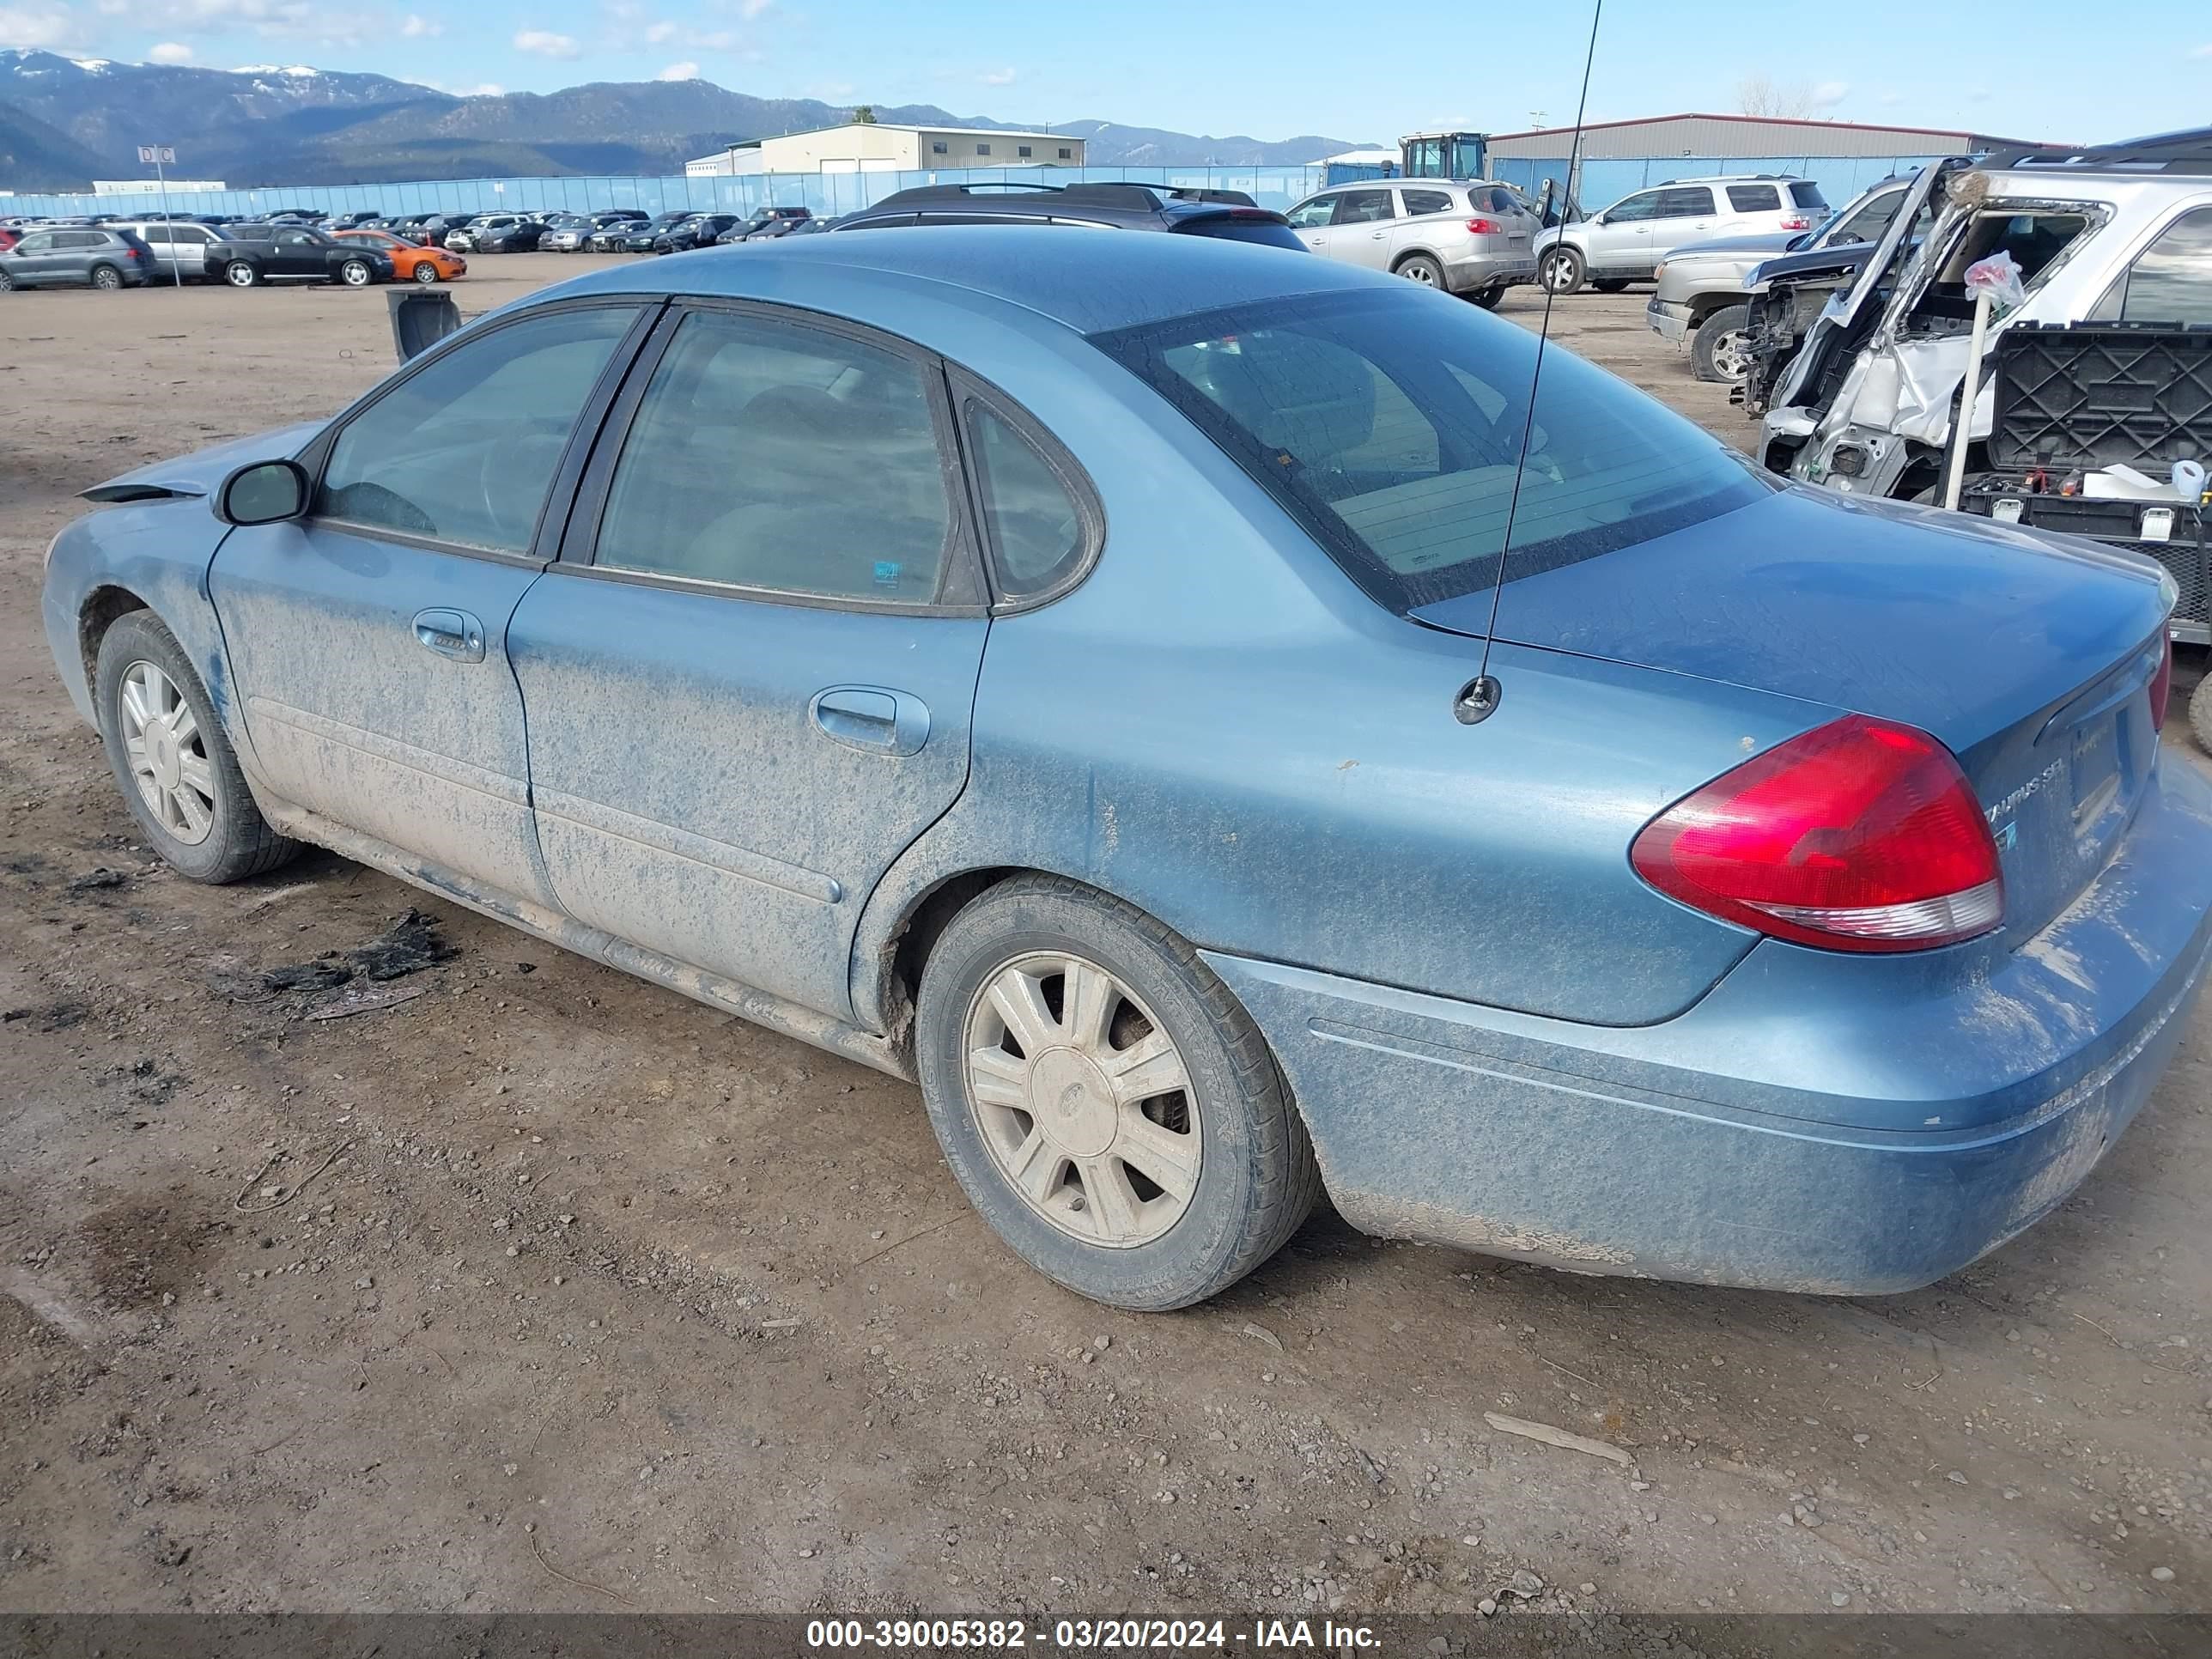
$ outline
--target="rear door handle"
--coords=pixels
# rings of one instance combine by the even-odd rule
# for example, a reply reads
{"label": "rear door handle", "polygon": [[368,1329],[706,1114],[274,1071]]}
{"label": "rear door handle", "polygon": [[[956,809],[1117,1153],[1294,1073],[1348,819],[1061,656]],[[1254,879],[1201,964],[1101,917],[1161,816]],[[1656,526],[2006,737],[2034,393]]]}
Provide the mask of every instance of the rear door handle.
{"label": "rear door handle", "polygon": [[419,643],[429,651],[453,660],[467,663],[481,662],[484,658],[484,633],[481,622],[471,614],[453,609],[433,608],[419,611],[412,620],[415,635]]}
{"label": "rear door handle", "polygon": [[813,698],[809,712],[815,726],[833,740],[856,749],[898,756],[914,755],[925,745],[931,728],[927,706],[909,694],[873,686],[847,685],[825,689]]}

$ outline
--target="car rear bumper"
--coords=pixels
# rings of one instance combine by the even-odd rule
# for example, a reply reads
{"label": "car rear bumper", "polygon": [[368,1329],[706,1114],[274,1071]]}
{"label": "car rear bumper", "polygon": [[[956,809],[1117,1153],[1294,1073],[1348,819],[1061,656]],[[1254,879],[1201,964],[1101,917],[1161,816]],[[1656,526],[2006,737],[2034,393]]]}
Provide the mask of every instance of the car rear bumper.
{"label": "car rear bumper", "polygon": [[[2212,948],[2212,787],[2184,760],[2167,755],[2116,857],[2068,911],[2017,951],[1947,976],[1941,951],[1913,964],[1763,943],[1700,1004],[1674,1020],[1639,1029],[1581,1026],[1386,988],[1303,969],[1206,953],[1267,1036],[1307,1121],[1332,1200],[1355,1226],[1585,1272],[1832,1294],[1899,1292],[1935,1281],[2005,1242],[2062,1202],[2141,1109],[2185,1033]],[[1866,991],[1884,967],[1910,994],[1884,1002]]]}
{"label": "car rear bumper", "polygon": [[1481,252],[1449,261],[1446,266],[1447,284],[1453,292],[1464,292],[1535,282],[1536,262],[1534,254],[1523,249]]}
{"label": "car rear bumper", "polygon": [[1687,306],[1662,300],[1655,296],[1647,303],[1646,318],[1648,326],[1663,338],[1679,344],[1690,332],[1690,313]]}

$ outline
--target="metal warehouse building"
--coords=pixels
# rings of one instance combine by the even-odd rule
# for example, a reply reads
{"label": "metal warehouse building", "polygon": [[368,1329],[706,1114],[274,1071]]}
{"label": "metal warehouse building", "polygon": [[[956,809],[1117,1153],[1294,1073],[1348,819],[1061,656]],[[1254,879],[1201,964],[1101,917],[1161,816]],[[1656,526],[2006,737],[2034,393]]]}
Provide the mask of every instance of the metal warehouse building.
{"label": "metal warehouse building", "polygon": [[[1588,125],[1582,129],[1581,155],[1589,161],[1686,156],[1726,160],[1796,156],[1885,157],[1959,153],[2022,145],[2027,142],[1963,131],[1702,113],[1686,113]],[[1491,155],[1500,158],[1551,158],[1565,155],[1572,138],[1571,129],[1556,128],[1492,136],[1488,142]]]}

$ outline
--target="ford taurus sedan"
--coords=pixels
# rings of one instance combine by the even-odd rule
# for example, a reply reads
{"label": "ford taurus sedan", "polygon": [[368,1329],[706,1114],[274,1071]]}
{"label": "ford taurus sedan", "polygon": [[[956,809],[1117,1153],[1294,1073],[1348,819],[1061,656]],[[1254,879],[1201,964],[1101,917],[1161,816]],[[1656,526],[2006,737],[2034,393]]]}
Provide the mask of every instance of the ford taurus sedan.
{"label": "ford taurus sedan", "polygon": [[2136,1115],[2182,1036],[2212,941],[2212,787],[2160,751],[2172,587],[2125,554],[1782,484],[1601,371],[1504,322],[1392,276],[1210,240],[975,228],[809,238],[599,272],[471,322],[335,417],[125,474],[52,547],[43,599],[52,655],[144,836],[185,876],[235,882],[314,842],[547,939],[919,1085],[953,1174],[1000,1237],[1043,1273],[1107,1303],[1166,1310],[1212,1295],[1268,1259],[1325,1192],[1355,1226],[1589,1272],[1833,1292],[1899,1291],[1955,1270],[2056,1206]]}

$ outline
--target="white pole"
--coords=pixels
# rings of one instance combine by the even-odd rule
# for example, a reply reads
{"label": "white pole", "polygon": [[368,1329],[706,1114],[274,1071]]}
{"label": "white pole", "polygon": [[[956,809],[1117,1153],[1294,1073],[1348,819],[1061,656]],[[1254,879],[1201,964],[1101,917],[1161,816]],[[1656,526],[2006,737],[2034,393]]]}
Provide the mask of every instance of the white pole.
{"label": "white pole", "polygon": [[168,248],[173,284],[179,291],[181,288],[180,258],[177,251],[179,246],[173,237],[174,223],[166,191],[166,178],[161,148],[157,146],[155,150],[157,179],[165,223],[171,240],[165,245]]}
{"label": "white pole", "polygon": [[1943,505],[1949,510],[1958,510],[1961,494],[1964,467],[1973,410],[1978,394],[1980,372],[1991,304],[1991,295],[1985,288],[1977,293],[1968,354],[1961,390],[1960,410],[1954,426]]}

